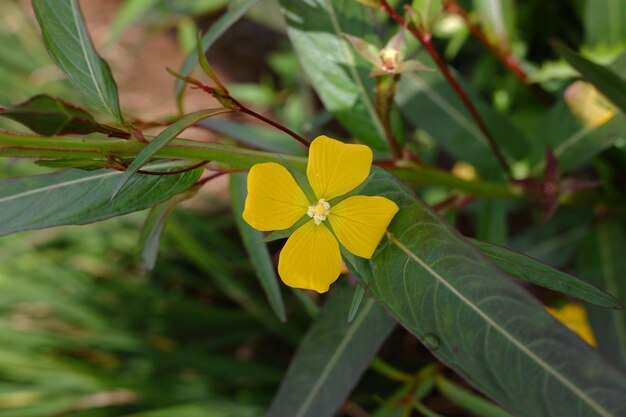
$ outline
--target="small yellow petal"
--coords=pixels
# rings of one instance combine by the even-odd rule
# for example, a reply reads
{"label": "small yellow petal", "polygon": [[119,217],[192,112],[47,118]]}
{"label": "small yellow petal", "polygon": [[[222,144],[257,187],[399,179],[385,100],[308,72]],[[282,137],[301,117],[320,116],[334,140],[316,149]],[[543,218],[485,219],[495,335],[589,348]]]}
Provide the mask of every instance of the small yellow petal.
{"label": "small yellow petal", "polygon": [[344,247],[353,254],[368,259],[372,256],[376,248],[380,242],[389,224],[399,209],[395,203],[387,198],[376,196],[352,196],[331,207],[328,219],[336,236]]}
{"label": "small yellow petal", "polygon": [[248,191],[243,214],[244,220],[254,228],[261,231],[280,230],[289,228],[306,214],[309,202],[305,195],[287,169],[277,163],[261,163],[253,166],[250,170],[247,183]]}
{"label": "small yellow petal", "polygon": [[332,200],[334,198],[345,194],[357,187],[368,177],[373,159],[372,149],[364,145],[346,144],[325,136],[318,136],[311,144],[307,169],[307,178],[318,199]]}
{"label": "small yellow petal", "polygon": [[281,278],[286,285],[296,288],[309,289],[322,293],[328,291],[329,286],[339,277],[342,262],[338,242],[327,227],[323,224],[317,225],[311,220],[295,231],[288,239],[279,257],[278,271]]}
{"label": "small yellow petal", "polygon": [[583,306],[578,303],[571,302],[558,309],[546,307],[547,311],[563,324],[576,333],[591,346],[596,347],[597,345],[593,332],[587,318],[586,312]]}

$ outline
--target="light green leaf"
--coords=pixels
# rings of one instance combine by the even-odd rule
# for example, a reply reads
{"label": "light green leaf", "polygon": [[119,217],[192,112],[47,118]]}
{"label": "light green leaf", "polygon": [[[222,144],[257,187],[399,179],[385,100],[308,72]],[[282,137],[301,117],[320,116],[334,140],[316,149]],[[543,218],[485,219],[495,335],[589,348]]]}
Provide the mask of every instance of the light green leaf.
{"label": "light green leaf", "polygon": [[160,245],[161,237],[167,221],[178,204],[192,197],[197,193],[199,186],[192,186],[192,187],[151,208],[148,215],[143,224],[136,250],[135,261],[140,272],[146,272],[152,271],[156,262]]}
{"label": "light green leaf", "polygon": [[178,136],[182,131],[204,119],[210,117],[231,111],[229,109],[221,108],[204,110],[189,114],[181,118],[160,133],[147,145],[139,152],[133,161],[123,173],[113,190],[111,200],[113,200],[118,193],[136,172],[147,163],[162,149]]}
{"label": "light green leaf", "polygon": [[388,150],[383,125],[377,113],[373,96],[375,81],[368,76],[373,66],[357,55],[343,35],[347,34],[360,38],[364,38],[371,33],[371,23],[368,9],[354,1],[336,0],[324,0],[298,1],[282,0],[283,11],[288,27],[288,35],[297,53],[303,68],[324,105],[355,137],[376,150]]}
{"label": "light green leaf", "polygon": [[347,321],[350,323],[353,321],[358,311],[362,301],[365,294],[365,289],[361,285],[357,285],[354,290],[353,296],[348,315]]}
{"label": "light green leaf", "polygon": [[238,229],[252,265],[271,306],[279,319],[284,322],[287,320],[284,303],[280,289],[280,285],[272,259],[265,243],[263,233],[254,229],[245,222],[242,216],[247,190],[246,191],[247,178],[247,174],[230,174],[230,191],[235,220]]}
{"label": "light green leaf", "polygon": [[[219,38],[250,9],[260,0],[243,0],[236,3],[234,3],[234,7],[230,7],[228,11],[219,18],[203,36],[201,41],[202,49],[205,53],[212,45]],[[179,72],[182,76],[188,76],[198,63],[198,57],[196,52],[192,51],[187,56]],[[182,109],[182,99],[184,94],[185,84],[182,80],[177,80],[175,85],[177,99],[180,109]]]}
{"label": "light green leaf", "polygon": [[[624,301],[626,297],[626,258],[623,253],[626,237],[620,223],[605,222],[597,226],[593,232],[583,241],[578,253],[576,265],[579,272],[589,278],[591,282]],[[587,309],[591,326],[597,341],[599,351],[611,362],[626,372],[626,310],[609,310],[591,307]]]}
{"label": "light green leaf", "polygon": [[[123,172],[112,170],[99,170],[87,172],[79,170],[69,170],[58,173],[10,179],[0,182],[0,210],[2,217],[0,224],[0,236],[24,230],[30,230],[69,224],[87,224],[151,207],[185,190],[195,183],[200,176],[201,170],[196,170],[177,175],[152,176],[138,175],[134,177],[126,190],[122,191],[116,200],[109,204],[110,193]],[[164,171],[181,168],[181,162],[162,162],[150,166],[151,169]]]}
{"label": "light green leaf", "polygon": [[512,276],[531,283],[545,287],[599,306],[616,309],[624,308],[619,299],[582,280],[553,268],[548,265],[527,256],[490,243],[471,239],[471,243],[479,249],[502,271]]}
{"label": "light green leaf", "polygon": [[82,91],[94,106],[100,110],[114,117],[119,123],[123,123],[123,118],[120,111],[117,88],[108,65],[97,53],[89,37],[77,0],[33,0],[32,2],[48,52],[54,61],[65,73],[68,79],[78,90]]}
{"label": "light green leaf", "polygon": [[621,0],[585,0],[584,18],[585,38],[587,46],[604,50],[610,49],[621,50],[626,46],[626,25],[623,24],[626,20],[626,4]]}
{"label": "light green leaf", "polygon": [[[514,415],[525,417],[567,417],[589,416],[616,417],[626,412],[623,395],[626,390],[626,377],[612,368],[587,344],[549,315],[541,304],[485,260],[482,255],[436,214],[384,171],[374,168],[374,175],[363,192],[367,195],[382,195],[395,201],[401,208],[388,229],[388,237],[369,261],[361,259],[358,276],[370,295],[382,304],[402,325],[413,333],[443,362]],[[558,408],[548,399],[559,398]]]}
{"label": "light green leaf", "polygon": [[379,347],[394,327],[395,323],[375,301],[369,298],[365,300],[353,322],[348,324],[345,319],[348,313],[352,296],[351,287],[340,282],[334,286],[329,300],[300,344],[295,356],[267,413],[267,417],[332,417],[357,383],[359,378],[375,355]]}

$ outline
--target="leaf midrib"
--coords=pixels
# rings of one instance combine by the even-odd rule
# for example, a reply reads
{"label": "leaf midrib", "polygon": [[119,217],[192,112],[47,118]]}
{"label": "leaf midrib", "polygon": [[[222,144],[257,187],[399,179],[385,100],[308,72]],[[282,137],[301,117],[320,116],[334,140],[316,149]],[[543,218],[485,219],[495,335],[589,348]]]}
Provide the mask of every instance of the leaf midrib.
{"label": "leaf midrib", "polygon": [[599,404],[592,399],[584,392],[568,380],[561,374],[533,352],[525,346],[505,329],[503,328],[478,307],[468,299],[452,285],[413,252],[402,242],[389,232],[387,232],[388,239],[408,256],[423,268],[462,302],[466,305],[482,318],[486,323],[499,333],[523,353],[531,359],[586,403],[600,415],[604,417],[613,417],[610,413]]}

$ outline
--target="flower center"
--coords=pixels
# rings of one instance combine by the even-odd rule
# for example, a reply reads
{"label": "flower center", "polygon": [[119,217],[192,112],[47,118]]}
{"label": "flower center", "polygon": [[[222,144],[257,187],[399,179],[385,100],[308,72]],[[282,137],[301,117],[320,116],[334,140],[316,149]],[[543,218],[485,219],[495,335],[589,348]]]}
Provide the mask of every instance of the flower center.
{"label": "flower center", "polygon": [[310,217],[314,219],[314,223],[317,225],[321,224],[326,219],[329,214],[330,210],[330,204],[324,199],[320,199],[316,205],[312,205],[308,207],[307,214]]}
{"label": "flower center", "polygon": [[397,69],[399,58],[399,51],[395,49],[391,48],[386,48],[381,50],[380,54],[382,61],[383,65],[383,69],[388,72],[393,72]]}

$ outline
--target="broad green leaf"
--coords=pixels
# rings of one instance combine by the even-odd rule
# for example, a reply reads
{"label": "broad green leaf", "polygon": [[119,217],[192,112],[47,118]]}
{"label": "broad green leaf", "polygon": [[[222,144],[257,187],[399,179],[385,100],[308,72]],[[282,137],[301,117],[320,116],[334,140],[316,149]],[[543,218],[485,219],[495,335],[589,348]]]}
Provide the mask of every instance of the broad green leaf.
{"label": "broad green leaf", "polygon": [[[228,11],[217,20],[203,36],[201,42],[203,51],[206,52],[212,45],[219,38],[250,9],[260,0],[241,0],[230,7]],[[188,76],[193,70],[198,63],[198,57],[195,51],[191,51],[187,56],[179,72],[182,76]],[[179,108],[182,112],[182,99],[184,94],[185,84],[182,80],[177,80],[175,85],[177,100],[179,104]]]}
{"label": "broad green leaf", "polygon": [[359,312],[352,323],[348,324],[345,319],[348,313],[352,296],[351,288],[343,283],[334,286],[329,300],[301,342],[268,412],[266,417],[332,417],[355,386],[382,343],[396,324],[375,301],[369,298],[364,300]]}
{"label": "broad green leaf", "polygon": [[[595,63],[572,51],[562,45],[557,45],[557,49],[560,55],[573,67],[582,74],[583,77],[592,84],[605,96],[610,100],[626,114],[626,81],[609,68]],[[626,9],[626,4],[623,8]]]}
{"label": "broad green leaf", "polygon": [[472,239],[471,243],[479,249],[502,271],[512,276],[531,283],[542,286],[599,306],[617,309],[624,307],[618,299],[595,286],[573,276],[562,272],[530,257],[490,243]]}
{"label": "broad green leaf", "polygon": [[[578,253],[576,265],[579,272],[589,278],[591,282],[617,297],[622,301],[626,300],[626,281],[624,277],[626,273],[626,258],[623,253],[626,237],[621,224],[606,222],[598,225],[595,229],[581,245]],[[626,371],[626,310],[608,310],[589,306],[587,309],[591,326],[598,344],[598,349],[610,362]]]}
{"label": "broad green leaf", "polygon": [[442,376],[438,376],[436,380],[437,389],[445,398],[478,416],[485,417],[512,417],[510,414],[483,398],[456,384]]}
{"label": "broad green leaf", "polygon": [[133,161],[123,173],[113,190],[111,198],[113,200],[118,193],[136,172],[147,163],[162,149],[178,136],[182,132],[189,127],[206,118],[231,111],[229,109],[222,108],[203,110],[189,114],[181,118],[160,133],[147,145],[139,152]]}
{"label": "broad green leaf", "polygon": [[336,0],[293,1],[282,0],[283,11],[288,27],[288,35],[297,53],[302,66],[325,107],[358,139],[377,150],[388,150],[383,125],[377,113],[373,96],[375,81],[369,76],[372,66],[357,55],[343,35],[348,34],[362,39],[372,32],[370,10],[354,1]]}
{"label": "broad green leaf", "polygon": [[48,52],[54,61],[65,73],[69,81],[84,94],[96,108],[114,117],[118,123],[123,123],[123,118],[120,111],[117,88],[108,65],[97,53],[90,39],[78,5],[78,0],[33,0],[32,4],[39,23]]}
{"label": "broad green leaf", "polygon": [[[592,348],[549,315],[540,303],[499,271],[442,219],[384,171],[374,168],[374,176],[362,193],[369,195],[382,195],[395,201],[401,208],[388,229],[388,236],[370,260],[360,260],[358,276],[370,295],[383,305],[402,325],[417,336],[435,356],[488,396],[514,415],[525,417],[621,416],[626,412],[623,396],[626,391],[626,377],[609,366]],[[553,401],[558,398],[558,407]]]}
{"label": "broad green leaf", "polygon": [[136,250],[135,262],[140,272],[148,272],[153,270],[157,259],[162,235],[167,221],[178,204],[192,197],[197,193],[199,186],[193,186],[188,189],[180,193],[175,195],[168,200],[158,204],[151,208],[148,215],[143,224]]}
{"label": "broad green leaf", "polygon": [[[414,127],[425,130],[433,139],[457,159],[468,162],[476,168],[482,178],[502,178],[502,171],[483,134],[460,100],[439,72],[420,72],[403,75],[396,98],[402,112]],[[526,156],[529,146],[528,139],[502,115],[484,103],[477,94],[473,93],[470,87],[464,84],[464,87],[483,118],[490,132],[510,161],[520,160]],[[421,56],[419,60],[431,67],[435,67],[426,56]]]}
{"label": "broad green leaf", "polygon": [[[87,172],[79,170],[69,170],[58,173],[8,179],[0,182],[0,210],[2,217],[0,224],[0,236],[24,230],[30,230],[70,224],[87,224],[151,207],[185,190],[195,183],[202,172],[197,169],[183,174],[156,176],[138,175],[133,178],[127,189],[123,190],[115,201],[109,204],[110,194],[123,172],[112,170],[99,170]],[[164,162],[152,165],[150,169],[164,171],[181,168],[181,162]]]}
{"label": "broad green leaf", "polygon": [[605,50],[609,49],[622,50],[626,44],[626,27],[623,22],[626,21],[626,4],[621,0],[585,0],[584,17],[584,24],[586,45],[593,48]]}
{"label": "broad green leaf", "polygon": [[280,282],[276,274],[275,267],[270,254],[264,241],[264,234],[254,229],[244,221],[242,215],[244,208],[245,200],[247,193],[246,189],[247,179],[247,174],[230,174],[230,191],[235,221],[251,263],[272,308],[279,319],[284,322],[287,320],[284,303],[280,289]]}
{"label": "broad green leaf", "polygon": [[119,137],[129,137],[128,133],[99,123],[89,113],[82,109],[56,98],[45,95],[37,95],[24,102],[6,109],[0,113],[1,117],[7,117],[24,125],[34,132],[46,136],[73,134],[85,134],[97,132]]}

